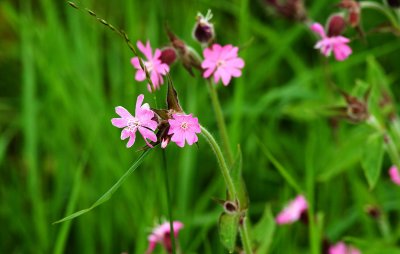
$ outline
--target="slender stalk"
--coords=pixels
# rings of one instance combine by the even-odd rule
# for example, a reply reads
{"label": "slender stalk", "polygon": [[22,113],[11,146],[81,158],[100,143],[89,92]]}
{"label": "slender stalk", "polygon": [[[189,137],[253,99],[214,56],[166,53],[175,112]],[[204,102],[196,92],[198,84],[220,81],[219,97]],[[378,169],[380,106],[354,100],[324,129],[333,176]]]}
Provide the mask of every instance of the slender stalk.
{"label": "slender stalk", "polygon": [[213,136],[208,132],[209,131],[202,126],[201,127],[201,133],[205,138],[208,142],[214,152],[214,153],[216,157],[223,177],[227,188],[230,199],[235,200],[236,198],[236,192],[234,184],[229,172],[229,169],[227,165],[221,150],[219,146]]}
{"label": "slender stalk", "polygon": [[246,215],[245,215],[243,219],[242,223],[239,228],[241,237],[242,243],[245,253],[245,254],[249,254],[253,253],[249,233],[248,225],[247,221],[248,219]]}
{"label": "slender stalk", "polygon": [[216,116],[217,123],[221,138],[222,142],[223,149],[228,161],[228,163],[230,166],[234,164],[234,159],[233,154],[230,147],[228,134],[222,111],[217,92],[214,85],[212,84],[210,79],[207,81],[213,108],[215,112]]}
{"label": "slender stalk", "polygon": [[372,9],[379,11],[385,15],[389,20],[393,26],[394,27],[397,29],[399,29],[400,27],[399,23],[396,17],[391,11],[388,7],[386,7],[383,5],[376,2],[368,1],[361,1],[360,3],[361,9],[367,8]]}
{"label": "slender stalk", "polygon": [[172,246],[172,253],[175,254],[176,252],[175,233],[174,235],[173,220],[171,204],[171,198],[169,180],[168,169],[167,165],[167,161],[165,153],[165,150],[162,150],[163,158],[163,166],[165,170],[165,183],[167,198],[168,214],[169,218],[170,230],[170,234]]}

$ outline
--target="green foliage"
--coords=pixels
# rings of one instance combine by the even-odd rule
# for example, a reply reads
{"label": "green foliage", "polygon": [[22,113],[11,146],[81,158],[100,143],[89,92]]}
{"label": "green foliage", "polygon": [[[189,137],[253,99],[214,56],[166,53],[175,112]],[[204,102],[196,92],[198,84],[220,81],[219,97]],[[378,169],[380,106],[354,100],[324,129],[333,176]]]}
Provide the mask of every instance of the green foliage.
{"label": "green foliage", "polygon": [[[400,45],[397,38],[387,33],[375,33],[372,26],[386,22],[384,16],[369,11],[362,16],[367,39],[363,42],[352,28],[347,30],[354,54],[344,62],[324,58],[314,48],[315,38],[303,24],[294,23],[266,13],[261,1],[236,0],[232,1],[104,1],[83,0],[78,3],[95,11],[100,16],[126,31],[133,42],[150,40],[153,48],[161,48],[168,43],[164,30],[166,21],[174,32],[200,53],[201,47],[192,40],[191,35],[196,13],[212,9],[218,43],[240,46],[239,54],[246,62],[242,77],[234,80],[228,87],[217,86],[232,148],[240,144],[241,150],[232,171],[237,189],[242,189],[241,206],[247,209],[247,195],[250,202],[248,208],[249,220],[253,226],[252,236],[257,253],[309,253],[324,237],[332,244],[342,240],[357,246],[365,253],[399,253],[400,192],[387,175],[387,170],[399,157],[400,125],[398,121],[389,121],[389,113],[398,111],[400,75],[398,71]],[[111,125],[110,119],[115,117],[114,107],[120,105],[133,110],[135,98],[141,93],[152,107],[164,108],[167,85],[155,94],[148,93],[144,82],[136,82],[130,60],[133,55],[122,39],[88,15],[78,12],[63,1],[40,0],[0,1],[0,209],[0,253],[144,253],[147,247],[147,236],[155,222],[161,222],[168,214],[161,153],[154,150],[128,179],[134,169],[126,170],[141,154],[132,149],[127,150],[118,130]],[[179,245],[183,253],[224,253],[224,247],[232,249],[237,240],[237,216],[223,215],[223,230],[218,229],[218,219],[222,209],[211,201],[212,197],[224,198],[226,190],[209,146],[201,138],[198,146],[177,149],[172,143],[165,151],[171,176],[173,217],[186,225],[179,235]],[[211,133],[219,134],[205,83],[199,72],[192,77],[178,63],[171,67],[171,74],[184,112],[193,113]],[[310,234],[308,227],[300,222],[285,226],[275,226],[274,217],[286,202],[299,193],[304,193],[310,201],[313,215],[317,216]],[[361,99],[369,89],[368,110],[376,119],[371,129],[371,122],[352,123],[335,115],[335,109],[347,106],[339,90]],[[331,13],[338,10],[330,0],[306,1],[309,16],[322,24]],[[55,225],[51,223],[87,206],[105,192],[95,205],[102,204],[83,216]],[[382,217],[376,220],[365,212],[370,205],[377,207]],[[390,94],[393,104],[382,107],[382,93]],[[239,172],[243,173],[247,194],[239,177]],[[389,134],[391,143],[385,141],[383,134]],[[220,244],[219,232],[224,232],[222,238],[225,245]],[[145,143],[138,139],[137,148]]]}

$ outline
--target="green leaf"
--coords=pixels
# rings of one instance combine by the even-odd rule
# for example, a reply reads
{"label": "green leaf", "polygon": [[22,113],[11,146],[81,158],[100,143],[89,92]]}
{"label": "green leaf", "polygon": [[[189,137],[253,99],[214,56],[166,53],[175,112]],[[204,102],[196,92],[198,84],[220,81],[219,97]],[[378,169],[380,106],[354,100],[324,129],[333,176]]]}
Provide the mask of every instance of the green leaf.
{"label": "green leaf", "polygon": [[239,221],[239,214],[228,214],[224,212],[225,213],[222,213],[219,219],[219,233],[220,239],[223,245],[228,249],[229,253],[233,253],[234,250],[236,245],[236,240],[238,231]]}
{"label": "green leaf", "polygon": [[109,200],[112,196],[114,194],[127,178],[129,176],[140,166],[144,159],[153,149],[146,149],[148,150],[144,151],[141,155],[135,162],[124,174],[113,186],[96,201],[93,205],[88,208],[81,210],[70,215],[53,223],[54,224],[55,224],[67,221],[73,219],[82,215],[90,211],[96,207]]}
{"label": "green leaf", "polygon": [[381,170],[384,151],[384,145],[383,136],[380,134],[374,134],[370,135],[368,139],[364,145],[363,151],[363,155],[361,159],[361,163],[366,177],[369,185],[370,189],[373,189],[379,178]]}
{"label": "green leaf", "polygon": [[260,220],[253,228],[253,238],[256,243],[258,246],[256,253],[258,254],[269,253],[269,249],[271,245],[276,226],[276,225],[273,214],[272,213],[270,205],[267,205],[264,211],[263,215]]}
{"label": "green leaf", "polygon": [[242,211],[247,209],[249,205],[248,193],[247,192],[246,186],[242,176],[242,171],[243,165],[242,154],[240,146],[238,146],[238,152],[233,165],[230,171],[231,173],[232,179],[235,186],[238,202],[239,200],[239,210]]}

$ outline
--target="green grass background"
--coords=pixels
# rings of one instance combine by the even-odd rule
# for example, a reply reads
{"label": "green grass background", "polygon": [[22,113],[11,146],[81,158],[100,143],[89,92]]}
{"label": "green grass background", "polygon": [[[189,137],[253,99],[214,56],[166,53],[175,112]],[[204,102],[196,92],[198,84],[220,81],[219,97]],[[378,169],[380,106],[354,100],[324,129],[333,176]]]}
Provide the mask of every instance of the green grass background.
{"label": "green grass background", "polygon": [[[120,131],[111,125],[110,119],[115,116],[114,107],[120,105],[133,110],[137,95],[142,92],[150,104],[164,105],[165,86],[154,96],[147,92],[145,84],[136,82],[130,60],[132,55],[123,40],[89,16],[70,7],[63,1],[41,0],[2,0],[0,7],[0,253],[143,253],[147,247],[147,236],[154,224],[168,216],[161,151],[154,151],[107,203],[70,222],[52,225],[57,220],[75,211],[88,207],[124,173],[141,153],[134,150],[144,144],[140,139],[133,149],[125,149],[126,142],[119,139]],[[240,0],[162,1],[83,1],[77,2],[89,8],[111,23],[125,30],[133,41],[149,39],[153,47],[159,48],[168,43],[163,27],[166,21],[175,33],[199,51],[191,36],[196,14],[212,9],[219,43],[241,46],[240,54],[246,62],[242,77],[233,81],[228,87],[219,86],[219,93],[227,123],[233,149],[240,142],[243,151],[244,173],[251,201],[249,214],[253,226],[259,221],[266,207],[276,214],[288,200],[298,194],[281,176],[264,152],[266,146],[307,194],[311,206],[310,213],[318,215],[318,221],[311,226],[311,231],[301,223],[276,228],[270,238],[269,253],[310,253],[310,238],[317,239],[324,235],[332,242],[347,239],[367,253],[400,253],[400,225],[398,221],[400,210],[400,189],[389,181],[386,171],[390,164],[386,156],[381,178],[374,190],[370,190],[360,165],[361,149],[366,138],[365,126],[341,122],[335,133],[321,111],[325,106],[344,105],[343,99],[329,84],[333,83],[349,93],[358,79],[368,81],[368,73],[378,68],[374,62],[380,63],[394,94],[398,99],[400,40],[389,34],[372,34],[365,42],[358,40],[351,43],[354,53],[347,61],[341,63],[325,59],[313,48],[315,38],[306,27],[267,14],[261,1]],[[217,220],[222,210],[211,197],[224,198],[224,186],[214,157],[204,139],[200,138],[199,145],[180,149],[172,143],[166,151],[168,166],[172,181],[173,216],[186,224],[179,237],[183,253],[226,253],[218,239]],[[205,82],[198,73],[194,79],[177,63],[172,69],[171,74],[186,112],[193,112],[206,127],[219,137]],[[336,9],[334,0],[305,1],[311,18],[322,23]],[[384,21],[383,16],[367,11],[362,15],[366,29]],[[365,208],[369,203],[382,209],[383,219],[378,221],[365,214]]]}

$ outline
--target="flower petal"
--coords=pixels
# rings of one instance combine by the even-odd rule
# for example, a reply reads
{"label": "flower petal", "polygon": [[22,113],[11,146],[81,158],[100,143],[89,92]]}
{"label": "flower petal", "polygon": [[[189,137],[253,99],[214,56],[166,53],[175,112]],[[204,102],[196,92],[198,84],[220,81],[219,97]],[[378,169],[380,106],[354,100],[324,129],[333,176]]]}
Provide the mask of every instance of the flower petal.
{"label": "flower petal", "polygon": [[119,128],[123,128],[127,126],[127,122],[126,118],[113,118],[111,121],[114,126]]}
{"label": "flower petal", "polygon": [[119,106],[115,108],[115,112],[122,118],[133,118],[133,117],[124,107],[120,106]]}

